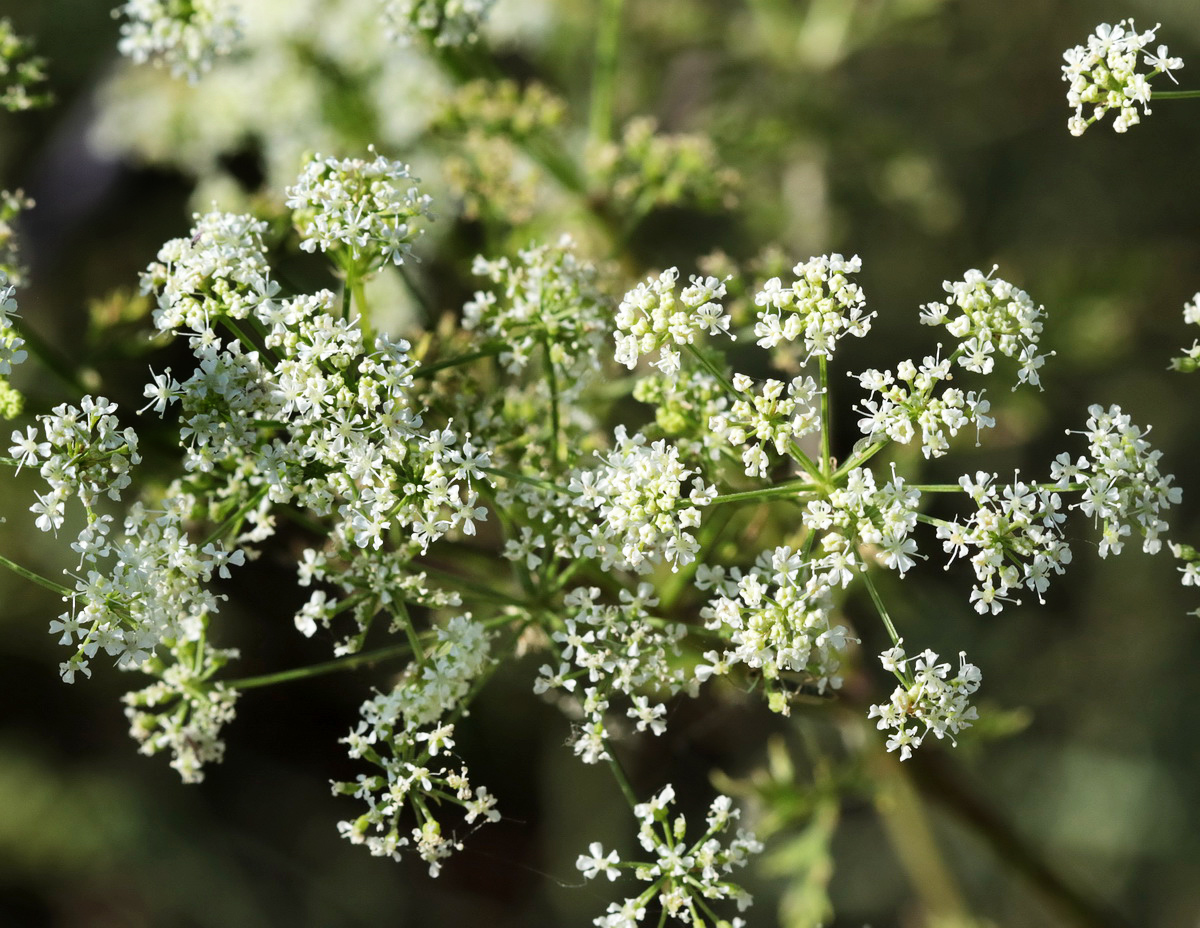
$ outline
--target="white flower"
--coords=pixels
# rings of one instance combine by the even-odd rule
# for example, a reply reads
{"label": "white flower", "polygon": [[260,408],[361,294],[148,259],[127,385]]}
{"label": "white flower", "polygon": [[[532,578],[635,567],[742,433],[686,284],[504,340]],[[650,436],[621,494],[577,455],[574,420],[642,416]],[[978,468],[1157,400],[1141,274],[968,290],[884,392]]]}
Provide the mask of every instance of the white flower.
{"label": "white flower", "polygon": [[576,862],[576,866],[583,874],[586,879],[593,879],[602,873],[611,881],[616,880],[619,875],[619,871],[615,865],[621,861],[615,849],[605,854],[602,845],[598,842],[592,842],[589,846],[587,855],[580,855]]}

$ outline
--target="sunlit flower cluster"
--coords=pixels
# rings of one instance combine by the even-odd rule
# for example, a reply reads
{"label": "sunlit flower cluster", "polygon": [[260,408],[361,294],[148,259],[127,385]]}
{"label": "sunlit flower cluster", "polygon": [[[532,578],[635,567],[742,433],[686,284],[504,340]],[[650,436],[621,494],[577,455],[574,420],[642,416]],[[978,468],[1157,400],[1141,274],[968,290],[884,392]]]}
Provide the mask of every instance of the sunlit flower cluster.
{"label": "sunlit flower cluster", "polygon": [[334,259],[347,274],[360,277],[386,264],[401,265],[411,253],[411,244],[423,231],[413,222],[430,216],[430,198],[419,191],[407,165],[376,154],[371,160],[327,158],[317,155],[306,163],[295,185],[288,188],[286,204],[293,210],[293,220],[301,238],[300,248],[310,252],[317,250],[334,252]]}
{"label": "sunlit flower cluster", "polygon": [[894,690],[888,703],[873,705],[869,711],[869,718],[878,718],[877,729],[888,732],[887,751],[899,750],[901,759],[906,761],[929,733],[954,742],[954,737],[978,718],[976,709],[968,700],[978,690],[982,676],[978,667],[966,661],[965,653],[960,652],[958,672],[953,674],[950,663],[940,662],[937,654],[929,649],[914,657],[907,657],[901,641],[880,655],[881,665],[903,681]]}
{"label": "sunlit flower cluster", "polygon": [[1165,45],[1159,45],[1154,53],[1147,50],[1160,26],[1138,33],[1133,20],[1120,20],[1116,25],[1100,24],[1084,46],[1077,46],[1064,52],[1063,79],[1070,85],[1067,95],[1068,103],[1076,112],[1067,122],[1071,134],[1078,136],[1110,111],[1116,112],[1112,123],[1114,131],[1121,133],[1140,122],[1141,116],[1150,114],[1151,80],[1164,72],[1174,80],[1172,72],[1184,67],[1179,57],[1171,57]]}
{"label": "sunlit flower cluster", "polygon": [[710,417],[709,426],[714,434],[742,452],[742,460],[747,476],[766,478],[770,464],[767,449],[773,449],[776,455],[784,455],[801,437],[821,430],[820,418],[813,402],[820,390],[817,383],[811,377],[797,376],[787,383],[770,378],[757,389],[751,378],[738,373],[733,380],[733,386],[741,395],[730,408]]}
{"label": "sunlit flower cluster", "polygon": [[679,272],[675,267],[648,279],[626,294],[619,307],[616,318],[616,360],[632,370],[640,358],[658,352],[658,358],[651,364],[670,377],[681,370],[680,347],[693,345],[700,334],[729,334],[730,317],[718,302],[726,293],[725,283],[713,277],[692,277],[689,285],[676,295]]}
{"label": "sunlit flower cluster", "polygon": [[654,564],[666,560],[676,568],[692,563],[699,549],[692,530],[700,524],[701,511],[716,495],[716,486],[708,485],[680,460],[678,450],[663,440],[647,443],[644,433],[629,435],[623,427],[617,427],[615,448],[602,458],[599,468],[580,472],[571,480],[570,489],[577,494],[577,506],[595,511],[590,531],[577,537],[575,547],[579,556],[598,559],[606,570],[612,566],[645,574]]}
{"label": "sunlit flower cluster", "polygon": [[798,278],[786,287],[778,277],[771,278],[755,296],[755,304],[760,307],[754,332],[761,347],[774,348],[782,342],[802,341],[806,357],[830,357],[840,339],[848,335],[862,337],[868,333],[875,313],[865,311],[866,295],[849,276],[861,270],[861,259],[856,255],[846,260],[840,253],[811,258],[808,262],[797,264],[792,271]]}

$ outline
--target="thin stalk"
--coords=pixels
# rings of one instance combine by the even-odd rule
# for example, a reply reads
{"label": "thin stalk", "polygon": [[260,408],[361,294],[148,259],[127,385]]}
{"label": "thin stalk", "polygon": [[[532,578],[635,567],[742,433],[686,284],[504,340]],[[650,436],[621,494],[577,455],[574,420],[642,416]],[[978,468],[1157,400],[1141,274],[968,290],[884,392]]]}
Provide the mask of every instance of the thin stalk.
{"label": "thin stalk", "polygon": [[552,430],[551,443],[552,460],[556,463],[561,463],[560,454],[563,449],[560,444],[560,431],[561,427],[560,416],[558,381],[548,339],[543,338],[542,343],[545,354],[549,386],[551,395],[551,426]]}
{"label": "thin stalk", "polygon": [[44,367],[70,389],[74,396],[86,395],[90,392],[76,374],[68,360],[39,335],[21,321],[19,317],[13,317],[14,325],[20,337],[24,340],[25,346]]}
{"label": "thin stalk", "polygon": [[8,569],[14,573],[46,589],[65,597],[74,596],[74,591],[34,572],[0,555],[0,565]]}
{"label": "thin stalk", "polygon": [[744,395],[733,386],[732,382],[728,380],[722,372],[692,344],[688,343],[683,346],[700,364],[714,376],[727,392],[736,399],[745,399]]}
{"label": "thin stalk", "polygon": [[[922,493],[943,493],[966,492],[960,484],[909,484],[909,488],[917,490]],[[1076,492],[1085,488],[1086,484],[1074,483],[1063,486],[1053,483],[1046,482],[1030,485],[1031,489],[1062,492]]]}
{"label": "thin stalk", "polygon": [[227,316],[220,316],[220,320],[249,351],[258,354],[262,354],[262,348],[261,350],[235,320]]}
{"label": "thin stalk", "polygon": [[263,486],[224,520],[201,544],[201,548],[215,542],[224,535],[227,530],[231,527],[256,505],[268,491],[268,487]]}
{"label": "thin stalk", "polygon": [[425,660],[425,653],[406,604],[403,600],[397,599],[396,604],[404,625],[404,630],[413,653],[419,663],[423,664]]}
{"label": "thin stalk", "polygon": [[821,421],[821,473],[827,477],[830,475],[832,467],[831,462],[831,430],[830,391],[827,367],[827,357],[822,353],[818,358],[821,389],[820,413]]}
{"label": "thin stalk", "polygon": [[463,593],[467,595],[505,605],[511,605],[523,608],[530,608],[531,604],[526,601],[467,579],[445,569],[423,562],[414,561],[413,565],[416,569],[442,579],[449,583],[458,584],[457,592]]}
{"label": "thin stalk", "polygon": [[722,503],[759,503],[772,498],[802,496],[806,490],[812,490],[812,485],[807,479],[797,483],[763,487],[763,490],[747,490],[737,493],[723,493],[719,496],[713,498],[712,506]]}
{"label": "thin stalk", "polygon": [[860,467],[876,454],[891,443],[890,437],[874,442],[860,453],[853,455],[832,474],[830,479],[835,482],[855,468]]}
{"label": "thin stalk", "polygon": [[481,467],[480,470],[491,475],[502,477],[557,492],[565,493],[573,496],[578,495],[576,492],[549,481],[543,480],[503,469]]}
{"label": "thin stalk", "polygon": [[864,570],[861,574],[865,585],[874,604],[886,628],[894,646],[899,646],[900,637],[888,612],[871,578],[868,570]]}
{"label": "thin stalk", "polygon": [[814,489],[813,484],[807,480],[799,480],[757,490],[744,491],[718,495],[713,500],[711,505],[727,503],[756,502],[779,497],[801,496],[804,492]]}
{"label": "thin stalk", "polygon": [[1176,91],[1152,91],[1151,95],[1151,99],[1155,100],[1164,99],[1193,99],[1200,98],[1200,90],[1178,90]]}
{"label": "thin stalk", "polygon": [[497,345],[488,348],[438,361],[432,364],[424,365],[412,371],[412,376],[416,378],[426,378],[431,377],[442,370],[471,363],[484,358],[498,356],[504,349],[505,345]]}
{"label": "thin stalk", "polygon": [[617,759],[610,743],[606,740],[604,746],[608,764],[617,782],[619,788],[632,809],[639,804],[635,793],[623,768]]}
{"label": "thin stalk", "polygon": [[611,140],[616,81],[620,29],[620,22],[623,0],[604,0],[596,40],[589,119],[589,140],[596,145]]}
{"label": "thin stalk", "polygon": [[362,334],[363,344],[369,349],[374,343],[374,338],[370,315],[370,308],[365,295],[365,279],[357,274],[350,283],[350,290],[353,304],[358,312],[359,323]]}
{"label": "thin stalk", "polygon": [[396,657],[411,655],[411,646],[407,642],[326,662],[257,676],[227,681],[222,681],[226,687],[237,690],[244,690],[304,679],[355,668]]}

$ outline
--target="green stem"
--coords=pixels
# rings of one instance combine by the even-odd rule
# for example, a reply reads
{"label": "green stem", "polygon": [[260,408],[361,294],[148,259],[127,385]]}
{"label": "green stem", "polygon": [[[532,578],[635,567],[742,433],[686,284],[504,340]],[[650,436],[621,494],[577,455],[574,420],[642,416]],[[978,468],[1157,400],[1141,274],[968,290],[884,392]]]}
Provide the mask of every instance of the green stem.
{"label": "green stem", "polygon": [[264,486],[249,498],[223,521],[201,544],[201,548],[215,542],[225,534],[229,529],[258,503],[268,491],[268,487]]}
{"label": "green stem", "polygon": [[558,382],[554,364],[551,355],[551,349],[549,340],[543,337],[542,343],[544,351],[548,375],[548,382],[551,395],[551,426],[552,430],[551,441],[552,460],[556,463],[563,463],[560,459],[560,453],[563,449],[560,445],[560,431],[561,427],[560,416]]}
{"label": "green stem", "polygon": [[604,0],[597,34],[593,74],[588,137],[593,144],[608,142],[612,136],[612,128],[621,15],[623,0]]}
{"label": "green stem", "polygon": [[413,561],[412,566],[416,569],[457,585],[457,592],[480,599],[506,605],[510,605],[528,609],[532,607],[529,602],[464,578],[457,574],[439,567],[423,562]]}
{"label": "green stem", "polygon": [[442,370],[471,363],[484,358],[497,356],[504,350],[505,346],[501,344],[462,355],[451,357],[435,363],[421,366],[412,372],[412,376],[416,378],[426,378],[431,377]]}
{"label": "green stem", "polygon": [[335,672],[352,669],[377,662],[411,654],[411,644],[403,643],[318,664],[267,674],[222,682],[231,689],[244,690],[309,678]]}
{"label": "green stem", "polygon": [[835,482],[855,468],[860,467],[876,454],[891,443],[890,437],[875,442],[858,454],[854,455],[834,472],[830,479]]}
{"label": "green stem", "polygon": [[65,597],[70,597],[74,595],[74,591],[34,572],[0,555],[0,565],[20,576],[46,589]]}
{"label": "green stem", "polygon": [[894,645],[899,646],[900,637],[867,569],[860,573],[865,585]]}
{"label": "green stem", "polygon": [[818,358],[821,389],[820,413],[822,430],[821,443],[821,473],[828,477],[831,471],[831,426],[830,391],[827,367],[827,357],[822,353]]}
{"label": "green stem", "polygon": [[579,495],[575,492],[552,482],[506,470],[486,467],[478,468],[485,473],[513,480],[552,491],[572,495]]}
{"label": "green stem", "polygon": [[[411,645],[406,642],[350,656],[312,665],[256,676],[232,680],[220,681],[229,689],[244,690],[299,680],[352,669],[397,657],[411,655]],[[512,621],[512,616],[503,616],[481,624],[486,630]],[[426,635],[432,636],[433,632],[429,631]]]}
{"label": "green stem", "polygon": [[722,372],[691,343],[686,343],[684,347],[703,367],[711,373],[728,393],[735,399],[746,399],[744,395],[734,387]]}
{"label": "green stem", "polygon": [[813,484],[807,478],[757,490],[745,491],[719,495],[713,499],[712,505],[727,503],[756,502],[779,497],[791,497],[800,496],[813,489]]}
{"label": "green stem", "polygon": [[38,334],[16,317],[14,317],[14,327],[28,349],[48,371],[60,380],[65,386],[69,387],[73,395],[78,396],[86,395],[90,392],[73,370],[68,360]]}
{"label": "green stem", "polygon": [[220,320],[250,352],[261,354],[261,350],[235,320],[227,316],[220,316]]}
{"label": "green stem", "polygon": [[1165,99],[1193,99],[1200,98],[1200,90],[1178,90],[1176,91],[1153,91],[1150,98],[1154,100]]}
{"label": "green stem", "polygon": [[422,664],[425,662],[425,653],[406,604],[403,600],[396,599],[397,609],[402,619],[408,642],[417,661]]}
{"label": "green stem", "polygon": [[630,783],[627,775],[614,753],[611,743],[606,740],[604,746],[608,764],[617,782],[618,786],[632,809],[639,804],[635,793]]}
{"label": "green stem", "polygon": [[[908,484],[908,488],[915,489],[922,493],[944,493],[965,492],[961,485],[957,484]],[[1054,483],[1045,483],[1031,484],[1029,488],[1049,491],[1066,492],[1077,492],[1085,488],[1086,484],[1072,483],[1064,487]]]}
{"label": "green stem", "polygon": [[352,302],[358,311],[359,322],[364,346],[369,350],[374,346],[374,335],[370,317],[370,308],[365,295],[365,279],[360,275],[355,275],[349,283],[349,287],[352,298]]}

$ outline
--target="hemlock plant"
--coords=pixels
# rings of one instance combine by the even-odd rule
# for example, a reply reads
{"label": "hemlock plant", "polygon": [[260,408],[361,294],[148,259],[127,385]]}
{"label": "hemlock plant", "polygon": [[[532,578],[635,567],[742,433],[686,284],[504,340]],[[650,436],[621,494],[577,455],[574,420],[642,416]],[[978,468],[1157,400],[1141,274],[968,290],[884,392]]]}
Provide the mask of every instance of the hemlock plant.
{"label": "hemlock plant", "polygon": [[[676,811],[673,784],[636,792],[620,761],[621,742],[664,734],[676,703],[718,686],[752,690],[785,717],[798,697],[836,697],[855,661],[877,663],[892,692],[862,712],[886,750],[906,761],[932,738],[951,743],[975,722],[982,671],[962,652],[943,659],[893,622],[885,595],[921,561],[966,562],[974,580],[962,606],[996,622],[1006,606],[1043,595],[1072,562],[1072,540],[1093,533],[1101,556],[1162,549],[1180,492],[1141,426],[1116,406],[1080,409],[1079,427],[1037,474],[976,470],[947,485],[906,477],[904,447],[931,461],[987,440],[995,403],[1012,390],[1036,391],[1054,350],[1042,342],[1046,308],[993,269],[942,283],[913,317],[930,331],[927,353],[879,369],[847,370],[839,353],[848,338],[870,338],[876,313],[861,285],[859,256],[815,255],[764,281],[670,267],[640,274],[600,259],[567,235],[474,259],[477,290],[450,322],[402,337],[377,321],[367,285],[387,269],[406,269],[439,208],[408,165],[370,149],[357,159],[309,155],[292,185],[275,193],[288,224],[221,209],[198,214],[188,233],[165,244],[140,279],[160,341],[186,347],[187,361],[152,367],[140,411],[89,394],[16,426],[5,464],[41,473],[32,521],[70,546],[75,562],[60,583],[0,556],[0,563],[61,595],[64,609],[49,625],[64,650],[61,678],[77,683],[112,663],[149,681],[125,697],[130,730],[144,754],[165,754],[186,783],[224,756],[223,734],[244,691],[292,678],[393,661],[391,687],[367,693],[342,742],[357,774],[332,788],[348,798],[338,832],[378,857],[420,856],[434,877],[475,827],[498,820],[504,803],[457,756],[458,725],[499,667],[536,653],[527,684],[571,719],[570,748],[583,764],[607,764],[632,813],[640,852],[630,860],[594,841],[575,863],[584,879],[612,884],[616,899],[594,924],[738,924],[750,900],[736,876],[763,848],[726,795],[714,796],[702,821]],[[303,537],[294,573],[309,597],[293,618],[296,634],[332,636],[335,663],[239,678],[236,651],[220,646],[224,580]],[[1118,133],[1149,112],[1149,78],[1183,67],[1130,22],[1101,27],[1063,66],[1076,136],[1113,109]],[[155,60],[192,82],[236,52],[244,26],[232,4],[124,3],[121,51],[136,61]],[[625,159],[631,222],[655,204],[725,196],[734,184],[713,179],[710,148],[672,137],[623,149],[602,129],[592,138],[594,168],[609,184]],[[570,187],[577,170],[554,145],[562,106],[504,83],[473,79],[449,108],[455,125],[496,138]],[[491,2],[391,3],[377,4],[382,23],[466,79],[461,56],[486,53],[477,35]],[[171,480],[141,478],[140,423],[156,416],[177,431],[178,460]],[[300,293],[283,284],[272,260],[289,249],[322,255],[340,287]],[[27,358],[14,287],[0,277],[0,377]],[[864,658],[858,638],[864,621],[878,622],[889,647]],[[838,405],[854,409],[856,434],[832,434]],[[1188,584],[1196,583],[1196,552],[1173,542]],[[614,62],[600,54],[597,95],[611,94]],[[847,596],[859,590],[875,615],[847,612]],[[10,418],[19,414],[19,396],[0,380]],[[619,237],[622,217],[592,216]],[[1175,366],[1194,369],[1196,347]]]}

